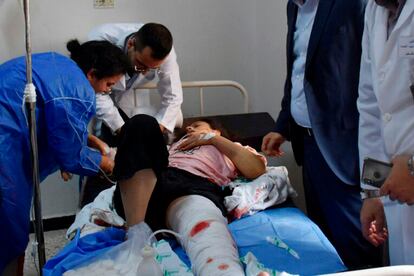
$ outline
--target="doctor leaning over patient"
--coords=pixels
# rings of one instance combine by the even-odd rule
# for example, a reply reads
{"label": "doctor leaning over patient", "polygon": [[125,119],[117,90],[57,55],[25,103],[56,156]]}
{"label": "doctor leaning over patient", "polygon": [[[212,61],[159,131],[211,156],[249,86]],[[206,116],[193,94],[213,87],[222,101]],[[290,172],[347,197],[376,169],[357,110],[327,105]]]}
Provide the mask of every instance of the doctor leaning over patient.
{"label": "doctor leaning over patient", "polygon": [[[113,133],[120,130],[126,119],[138,114],[146,114],[156,117],[162,131],[166,130],[172,132],[175,126],[181,126],[182,122],[181,104],[183,100],[181,83],[177,58],[173,45],[173,39],[169,30],[161,24],[151,23],[144,24],[140,23],[132,24],[121,23],[117,24],[105,24],[97,27],[89,33],[88,38],[92,40],[106,40],[117,46],[129,55],[131,63],[135,66],[114,86],[112,95],[97,95],[97,116]],[[157,88],[161,98],[160,107],[157,109],[150,104],[149,93],[135,92],[135,88],[157,79]]]}
{"label": "doctor leaning over patient", "polygon": [[[382,244],[387,239],[387,232],[385,228],[385,220],[388,229],[390,261],[391,265],[408,264],[414,264],[414,205],[414,171],[413,157],[414,151],[414,41],[414,0],[370,0],[367,6],[362,47],[362,56],[358,104],[360,114],[359,133],[359,143],[360,161],[367,157],[394,164],[391,171],[380,190],[382,195],[388,196],[381,198],[366,198],[363,203],[361,218],[363,234],[374,245]],[[362,184],[363,189],[373,189],[372,187]]]}
{"label": "doctor leaning over patient", "polygon": [[[113,161],[104,155],[103,144],[99,139],[88,134],[87,127],[89,120],[95,113],[95,93],[109,91],[112,85],[116,83],[128,69],[129,61],[122,51],[108,42],[100,41],[91,41],[81,45],[74,39],[67,44],[72,60],[57,53],[43,53],[33,55],[33,83],[37,90],[37,103],[36,110],[38,135],[39,167],[41,181],[57,170],[84,175],[96,174],[100,170],[111,172],[114,165]],[[0,146],[2,150],[0,157],[0,275],[8,263],[24,253],[29,239],[30,207],[33,188],[30,158],[29,131],[25,113],[23,95],[26,82],[26,64],[23,56],[4,63],[0,66]]]}
{"label": "doctor leaning over patient", "polygon": [[361,234],[359,216],[362,203],[360,196],[358,150],[358,115],[357,104],[359,73],[364,12],[366,0],[289,0],[287,8],[288,25],[287,46],[287,76],[281,110],[274,131],[264,137],[262,151],[269,155],[278,156],[282,153],[280,146],[286,140],[290,140],[297,163],[302,166],[307,212],[309,216],[321,229],[333,244],[347,267],[353,269],[381,265],[380,251],[368,243]]}

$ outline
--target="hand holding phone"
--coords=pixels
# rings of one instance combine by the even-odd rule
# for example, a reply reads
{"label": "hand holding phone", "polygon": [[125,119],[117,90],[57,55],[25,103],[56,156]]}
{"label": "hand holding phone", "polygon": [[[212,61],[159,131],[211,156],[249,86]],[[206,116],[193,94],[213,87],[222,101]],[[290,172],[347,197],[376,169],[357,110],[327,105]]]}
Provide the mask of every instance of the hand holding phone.
{"label": "hand holding phone", "polygon": [[391,171],[392,165],[393,164],[383,162],[381,161],[370,158],[365,158],[364,160],[362,174],[362,182],[368,185],[375,186],[373,187],[381,188],[381,187],[387,178]]}

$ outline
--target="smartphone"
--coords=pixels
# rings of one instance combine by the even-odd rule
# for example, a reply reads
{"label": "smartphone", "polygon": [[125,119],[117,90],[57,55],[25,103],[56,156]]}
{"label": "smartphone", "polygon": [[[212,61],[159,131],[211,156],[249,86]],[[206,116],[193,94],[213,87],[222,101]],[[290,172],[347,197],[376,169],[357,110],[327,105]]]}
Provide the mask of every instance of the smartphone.
{"label": "smartphone", "polygon": [[365,184],[373,186],[379,188],[382,186],[389,174],[392,168],[392,164],[369,158],[364,159],[362,174],[362,180]]}

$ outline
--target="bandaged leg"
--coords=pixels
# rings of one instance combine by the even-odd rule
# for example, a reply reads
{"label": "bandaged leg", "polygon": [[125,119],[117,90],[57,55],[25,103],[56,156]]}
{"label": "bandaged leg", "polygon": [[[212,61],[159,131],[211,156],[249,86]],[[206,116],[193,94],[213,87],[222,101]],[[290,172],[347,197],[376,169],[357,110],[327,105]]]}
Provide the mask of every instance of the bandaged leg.
{"label": "bandaged leg", "polygon": [[220,210],[215,206],[213,202],[206,198],[198,195],[190,195],[179,198],[171,203],[167,211],[167,225],[174,231],[182,235],[181,244],[187,253],[192,263],[192,268],[195,274],[199,276],[224,275],[244,275],[243,269],[239,259],[237,248],[233,239],[227,227],[227,221],[223,216]]}

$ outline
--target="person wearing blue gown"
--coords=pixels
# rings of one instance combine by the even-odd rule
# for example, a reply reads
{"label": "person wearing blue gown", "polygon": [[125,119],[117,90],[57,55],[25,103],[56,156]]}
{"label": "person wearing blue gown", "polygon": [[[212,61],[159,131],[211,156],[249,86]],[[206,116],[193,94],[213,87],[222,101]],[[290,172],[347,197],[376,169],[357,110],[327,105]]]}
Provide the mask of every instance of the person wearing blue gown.
{"label": "person wearing blue gown", "polygon": [[[129,70],[129,62],[122,50],[106,41],[91,41],[81,44],[76,40],[72,40],[67,43],[71,58],[52,52],[33,54],[32,61],[33,83],[37,91],[36,114],[40,180],[44,180],[48,175],[60,169],[64,174],[71,173],[82,175],[92,175],[100,172],[111,173],[115,163],[106,154],[106,144],[88,133],[87,127],[90,119],[95,113],[95,93],[108,93],[113,85]],[[29,131],[25,106],[24,92],[27,81],[25,57],[18,57],[0,65],[0,224],[0,275],[10,262],[23,254],[28,242],[30,215],[29,217],[33,188]]]}

